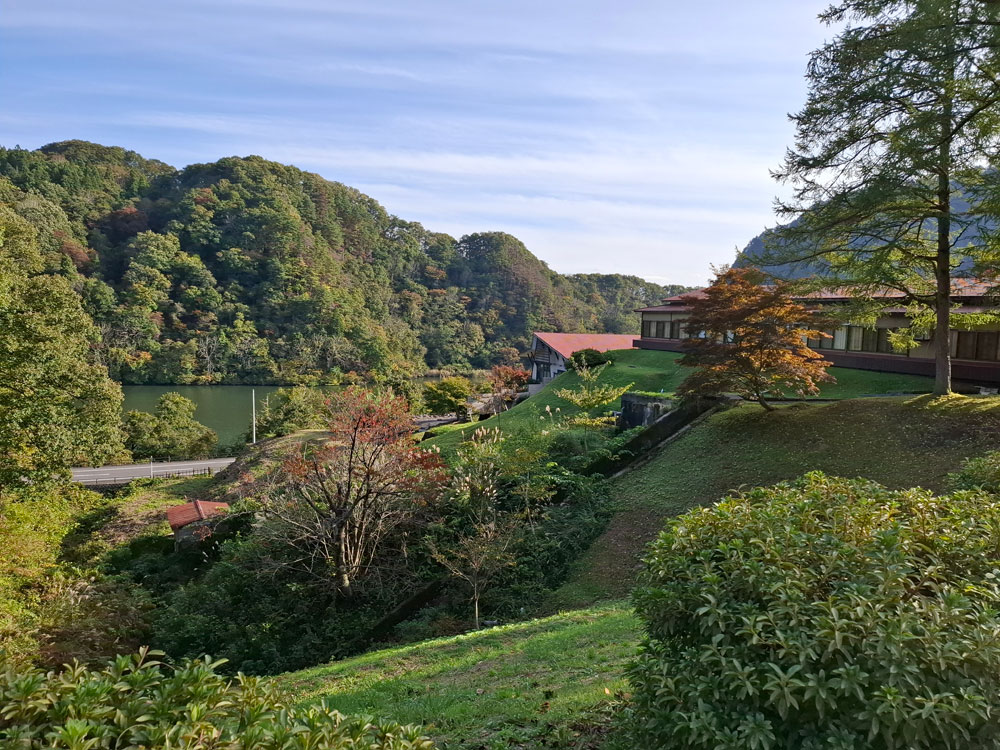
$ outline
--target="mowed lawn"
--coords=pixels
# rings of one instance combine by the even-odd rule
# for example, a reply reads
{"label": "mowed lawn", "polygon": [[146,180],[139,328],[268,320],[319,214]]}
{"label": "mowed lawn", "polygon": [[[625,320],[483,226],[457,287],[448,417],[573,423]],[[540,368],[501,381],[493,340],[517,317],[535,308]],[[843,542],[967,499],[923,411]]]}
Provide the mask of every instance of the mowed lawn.
{"label": "mowed lawn", "polygon": [[[480,427],[499,427],[502,431],[513,434],[523,430],[538,429],[542,419],[557,409],[559,418],[578,413],[577,407],[556,395],[558,390],[578,388],[581,381],[575,372],[566,372],[547,384],[539,393],[498,416],[481,423],[454,425],[436,429],[430,443],[439,446],[445,455],[451,455],[464,438]],[[619,386],[633,385],[631,390],[672,394],[691,371],[678,364],[682,355],[677,353],[634,349],[612,352],[616,362],[602,370],[598,383]],[[852,399],[859,396],[901,393],[930,393],[934,381],[927,377],[830,367],[830,372],[838,382],[823,385],[819,398]],[[601,410],[617,409],[620,404],[616,401]]]}
{"label": "mowed lawn", "polygon": [[947,474],[957,469],[964,458],[1000,449],[1000,397],[945,397],[920,396],[853,400],[824,404],[796,404],[768,413],[756,405],[745,404],[713,416],[610,483],[606,492],[616,511],[608,527],[578,563],[576,571],[550,602],[551,609],[581,606],[593,601],[625,596],[632,587],[644,547],[661,530],[667,519],[698,505],[711,504],[738,488],[773,484],[815,470],[847,477],[865,477],[895,488],[921,486],[941,491]]}
{"label": "mowed lawn", "polygon": [[369,714],[407,724],[419,724],[445,748],[589,747],[587,738],[606,729],[609,705],[625,686],[623,667],[634,655],[639,638],[640,624],[625,603],[610,603],[603,606],[401,647],[385,649],[319,667],[279,676],[279,685],[297,701],[305,704],[324,698],[341,712]]}

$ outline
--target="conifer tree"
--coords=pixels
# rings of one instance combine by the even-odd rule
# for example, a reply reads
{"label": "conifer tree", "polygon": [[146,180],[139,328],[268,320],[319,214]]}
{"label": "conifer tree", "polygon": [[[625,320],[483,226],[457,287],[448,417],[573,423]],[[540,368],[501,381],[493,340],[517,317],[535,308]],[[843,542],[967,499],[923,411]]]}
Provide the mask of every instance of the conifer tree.
{"label": "conifer tree", "polygon": [[812,54],[808,68],[809,95],[805,107],[791,118],[797,129],[796,143],[775,177],[795,187],[793,200],[778,203],[779,213],[793,222],[771,238],[765,264],[807,261],[826,268],[822,284],[850,288],[860,300],[888,290],[902,293],[912,323],[893,342],[901,347],[912,346],[917,333],[935,333],[936,394],[951,392],[950,328],[980,321],[953,320],[951,295],[961,275],[989,276],[985,215],[988,210],[982,189],[990,173],[983,170],[1000,145],[1000,4],[983,0],[838,0],[819,16],[824,23],[843,27],[834,38]]}

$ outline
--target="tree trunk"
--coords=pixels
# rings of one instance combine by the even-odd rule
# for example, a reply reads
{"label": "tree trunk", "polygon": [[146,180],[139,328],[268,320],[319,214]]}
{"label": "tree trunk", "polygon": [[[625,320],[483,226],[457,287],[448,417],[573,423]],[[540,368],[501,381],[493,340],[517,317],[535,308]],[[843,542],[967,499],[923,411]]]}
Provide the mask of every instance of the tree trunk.
{"label": "tree trunk", "polygon": [[774,411],[775,407],[768,402],[763,395],[757,395],[757,402],[767,411]]}
{"label": "tree trunk", "polygon": [[936,264],[936,318],[934,346],[935,350],[935,376],[934,395],[949,395],[951,391],[950,318],[951,303],[950,296],[950,259],[948,251],[943,253],[939,248]]}
{"label": "tree trunk", "polygon": [[479,603],[479,597],[478,593],[473,593],[474,615],[474,629],[477,630],[480,628]]}
{"label": "tree trunk", "polygon": [[938,176],[937,197],[940,211],[937,221],[937,243],[935,263],[935,306],[936,318],[934,348],[935,352],[935,395],[947,395],[952,392],[951,387],[950,323],[951,301],[951,128],[952,106],[949,94],[945,100],[942,115],[942,130],[938,158]]}
{"label": "tree trunk", "polygon": [[346,598],[351,598],[353,594],[348,568],[346,556],[346,523],[340,526],[337,535],[337,585],[339,593]]}

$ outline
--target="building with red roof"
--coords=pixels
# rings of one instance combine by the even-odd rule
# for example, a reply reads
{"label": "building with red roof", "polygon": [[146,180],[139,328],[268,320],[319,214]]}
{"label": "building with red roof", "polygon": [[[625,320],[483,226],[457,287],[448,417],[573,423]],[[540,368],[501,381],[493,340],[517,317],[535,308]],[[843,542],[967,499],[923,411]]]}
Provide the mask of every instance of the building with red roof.
{"label": "building with red roof", "polygon": [[587,349],[592,349],[602,352],[634,348],[635,336],[630,334],[591,334],[534,332],[530,357],[532,364],[532,379],[543,382],[567,370],[566,363],[575,352]]}

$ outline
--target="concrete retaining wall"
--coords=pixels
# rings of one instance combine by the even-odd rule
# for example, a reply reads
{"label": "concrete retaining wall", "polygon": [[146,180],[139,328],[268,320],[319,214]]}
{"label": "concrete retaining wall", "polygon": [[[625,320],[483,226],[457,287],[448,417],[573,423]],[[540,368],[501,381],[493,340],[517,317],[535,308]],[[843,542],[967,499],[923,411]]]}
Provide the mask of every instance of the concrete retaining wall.
{"label": "concrete retaining wall", "polygon": [[654,396],[626,393],[621,397],[621,413],[618,420],[618,427],[625,429],[650,425],[674,408],[676,402],[671,398],[665,395],[661,396]]}
{"label": "concrete retaining wall", "polygon": [[702,415],[714,409],[724,408],[733,403],[731,399],[706,397],[681,402],[678,406],[661,417],[640,432],[624,446],[620,455],[614,458],[601,459],[590,464],[584,472],[589,475],[600,474],[608,476],[617,472],[641,457],[653,448],[677,433]]}

